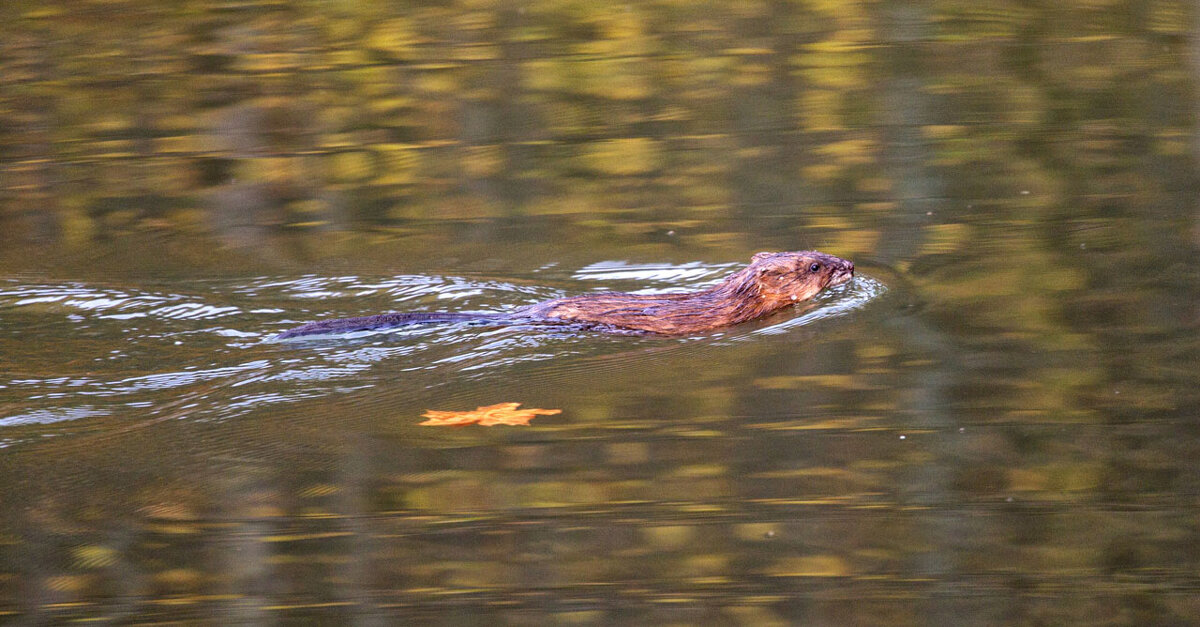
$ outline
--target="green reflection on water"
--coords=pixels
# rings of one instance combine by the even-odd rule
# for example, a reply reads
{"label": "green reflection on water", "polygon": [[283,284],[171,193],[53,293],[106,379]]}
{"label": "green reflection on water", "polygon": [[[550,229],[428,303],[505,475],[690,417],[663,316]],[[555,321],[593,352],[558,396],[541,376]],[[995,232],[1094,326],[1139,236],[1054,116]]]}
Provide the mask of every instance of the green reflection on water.
{"label": "green reflection on water", "polygon": [[[586,623],[810,623],[1089,622],[1184,623],[1196,620],[1197,313],[1194,32],[1187,3],[997,5],[827,2],[434,4],[69,2],[0,6],[0,269],[0,416],[38,419],[4,427],[0,463],[0,617],[253,621],[390,617]],[[593,282],[577,271],[599,261],[741,263],[757,250],[816,248],[853,260],[892,291],[866,310],[745,342],[453,335],[309,348],[263,346],[252,339],[294,318],[367,313],[394,307],[487,309],[599,288],[638,289],[638,281]],[[509,400],[565,410],[527,430],[422,431],[413,424],[424,409],[462,409]],[[307,274],[355,279],[322,295],[265,285]],[[370,284],[402,273],[472,290],[409,292]],[[145,318],[103,318],[72,302],[117,301]],[[12,294],[34,283],[77,295],[35,304]],[[163,375],[194,377],[159,388]]]}

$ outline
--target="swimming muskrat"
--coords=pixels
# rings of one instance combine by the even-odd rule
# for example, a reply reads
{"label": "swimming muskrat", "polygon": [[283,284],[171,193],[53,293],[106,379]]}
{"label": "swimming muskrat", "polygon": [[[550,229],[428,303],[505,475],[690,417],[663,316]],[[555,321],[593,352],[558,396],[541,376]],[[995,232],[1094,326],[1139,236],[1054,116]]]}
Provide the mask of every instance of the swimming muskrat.
{"label": "swimming muskrat", "polygon": [[394,313],[313,322],[281,333],[276,339],[322,334],[374,330],[419,323],[479,322],[489,324],[582,324],[602,330],[647,332],[665,335],[687,335],[745,322],[814,296],[823,289],[850,281],[854,271],[853,262],[815,251],[773,253],[761,252],[754,255],[750,264],[713,287],[695,292],[647,295],[611,292],[588,294],[551,300],[523,307],[507,313],[464,313],[430,312]]}

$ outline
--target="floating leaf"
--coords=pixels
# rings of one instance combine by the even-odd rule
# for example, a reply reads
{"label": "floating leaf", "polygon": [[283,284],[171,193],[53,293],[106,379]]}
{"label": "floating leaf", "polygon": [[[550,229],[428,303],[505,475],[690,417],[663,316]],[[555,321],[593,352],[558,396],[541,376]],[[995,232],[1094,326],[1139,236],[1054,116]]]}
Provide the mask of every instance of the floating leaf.
{"label": "floating leaf", "polygon": [[430,410],[421,415],[428,420],[418,424],[425,426],[463,426],[474,423],[484,426],[505,425],[518,425],[527,426],[532,419],[538,415],[552,415],[561,413],[561,409],[541,409],[537,408],[519,409],[520,403],[501,403],[496,405],[482,406],[470,411],[440,411]]}

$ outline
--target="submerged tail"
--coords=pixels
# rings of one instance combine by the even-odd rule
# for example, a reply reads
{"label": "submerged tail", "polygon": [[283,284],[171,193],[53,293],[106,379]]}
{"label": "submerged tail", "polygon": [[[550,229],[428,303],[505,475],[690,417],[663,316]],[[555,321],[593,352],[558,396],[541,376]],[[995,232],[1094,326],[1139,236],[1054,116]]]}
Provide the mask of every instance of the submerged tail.
{"label": "submerged tail", "polygon": [[358,331],[377,330],[414,324],[472,322],[499,323],[509,319],[503,314],[431,312],[414,312],[410,313],[391,313],[360,317],[324,320],[310,323],[285,331],[274,339],[286,339],[304,336],[325,334],[346,333]]}

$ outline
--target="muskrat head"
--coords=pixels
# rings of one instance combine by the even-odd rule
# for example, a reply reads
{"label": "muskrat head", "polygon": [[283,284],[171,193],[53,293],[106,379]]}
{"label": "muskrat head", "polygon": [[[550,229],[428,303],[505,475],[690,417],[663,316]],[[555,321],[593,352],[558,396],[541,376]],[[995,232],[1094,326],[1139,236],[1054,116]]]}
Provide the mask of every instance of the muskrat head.
{"label": "muskrat head", "polygon": [[748,269],[753,272],[757,280],[761,297],[782,305],[809,299],[827,287],[845,283],[853,277],[854,265],[850,261],[816,251],[780,252],[779,253],[763,252],[755,254]]}

